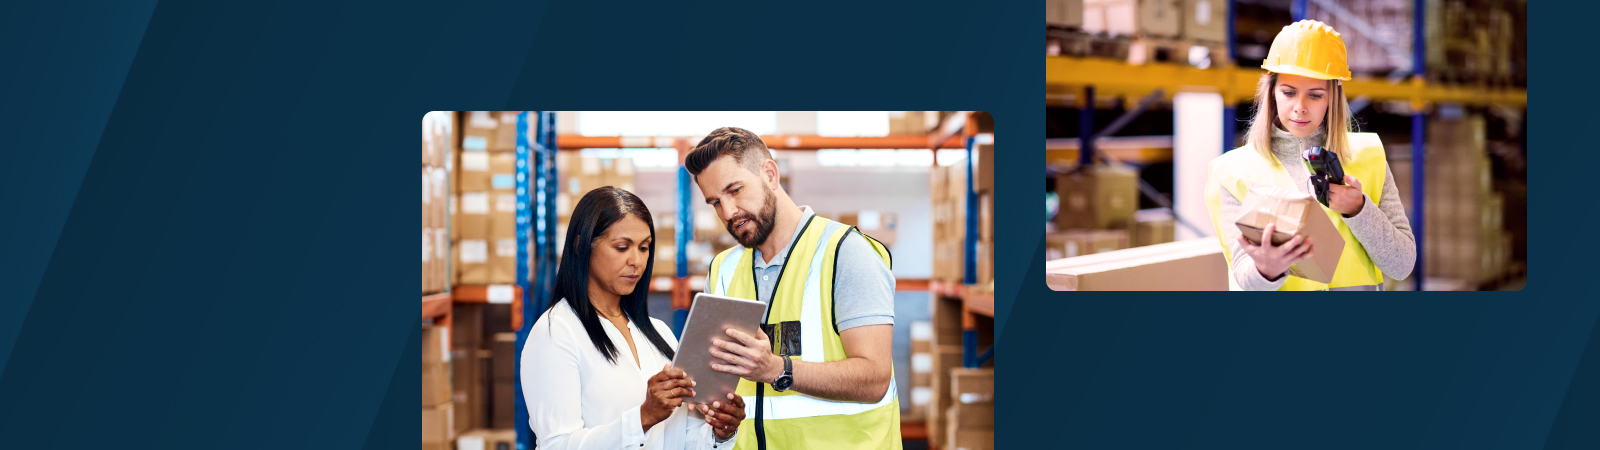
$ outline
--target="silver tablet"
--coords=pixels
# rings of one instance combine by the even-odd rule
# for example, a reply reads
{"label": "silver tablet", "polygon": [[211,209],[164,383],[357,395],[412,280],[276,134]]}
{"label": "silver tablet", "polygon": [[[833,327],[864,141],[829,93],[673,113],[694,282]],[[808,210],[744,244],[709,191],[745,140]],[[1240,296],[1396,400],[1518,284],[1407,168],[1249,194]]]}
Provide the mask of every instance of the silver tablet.
{"label": "silver tablet", "polygon": [[711,362],[722,362],[711,356],[710,349],[714,338],[730,339],[725,333],[725,329],[732,328],[755,336],[764,317],[766,306],[763,302],[712,295],[701,293],[696,296],[684,326],[673,365],[685,371],[689,378],[697,383],[694,389],[697,395],[691,398],[684,398],[685,402],[708,404],[716,400],[726,400],[726,394],[735,392],[740,376],[712,370]]}

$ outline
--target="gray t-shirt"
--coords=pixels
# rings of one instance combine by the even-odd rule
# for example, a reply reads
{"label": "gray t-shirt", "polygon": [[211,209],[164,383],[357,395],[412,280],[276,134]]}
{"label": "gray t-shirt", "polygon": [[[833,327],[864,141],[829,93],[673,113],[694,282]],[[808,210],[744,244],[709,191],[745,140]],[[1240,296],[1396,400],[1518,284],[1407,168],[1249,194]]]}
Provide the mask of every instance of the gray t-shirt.
{"label": "gray t-shirt", "polygon": [[[895,279],[890,269],[868,242],[857,233],[850,233],[841,243],[836,266],[833,307],[836,330],[841,331],[862,326],[894,323],[894,298]],[[770,262],[765,262],[759,249],[754,249],[755,268],[759,300],[769,305],[790,248],[799,237],[801,230],[797,228],[795,235],[787,245],[778,251]],[[815,213],[805,205],[800,223],[807,223]]]}

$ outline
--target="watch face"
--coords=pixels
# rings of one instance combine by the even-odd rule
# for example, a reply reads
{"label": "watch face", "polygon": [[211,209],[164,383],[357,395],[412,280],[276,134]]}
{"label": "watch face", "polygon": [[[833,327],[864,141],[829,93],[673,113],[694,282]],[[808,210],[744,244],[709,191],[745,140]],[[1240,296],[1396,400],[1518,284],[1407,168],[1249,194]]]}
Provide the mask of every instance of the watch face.
{"label": "watch face", "polygon": [[776,380],[774,384],[775,388],[782,390],[787,390],[792,383],[792,377],[786,376],[782,376]]}

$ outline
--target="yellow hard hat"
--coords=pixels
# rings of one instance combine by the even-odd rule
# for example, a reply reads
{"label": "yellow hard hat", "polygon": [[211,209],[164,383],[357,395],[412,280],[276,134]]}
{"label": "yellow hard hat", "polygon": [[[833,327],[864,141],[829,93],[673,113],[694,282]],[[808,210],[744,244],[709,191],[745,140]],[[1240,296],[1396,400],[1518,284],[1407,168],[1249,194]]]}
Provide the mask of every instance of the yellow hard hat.
{"label": "yellow hard hat", "polygon": [[1296,75],[1325,80],[1337,79],[1342,80],[1351,80],[1351,73],[1348,65],[1346,47],[1339,33],[1325,23],[1313,20],[1303,20],[1284,27],[1274,40],[1262,68],[1272,72]]}

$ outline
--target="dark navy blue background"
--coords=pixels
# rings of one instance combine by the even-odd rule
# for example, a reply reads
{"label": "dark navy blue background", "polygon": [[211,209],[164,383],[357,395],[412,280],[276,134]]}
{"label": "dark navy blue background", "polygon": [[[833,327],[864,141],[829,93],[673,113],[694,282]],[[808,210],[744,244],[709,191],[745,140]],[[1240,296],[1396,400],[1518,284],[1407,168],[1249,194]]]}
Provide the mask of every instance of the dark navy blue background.
{"label": "dark navy blue background", "polygon": [[[625,6],[606,2],[426,2],[276,1],[244,6],[145,0],[0,4],[0,360],[0,448],[412,448],[418,440],[418,334],[412,160],[424,110],[531,109],[988,110],[1005,142],[1016,142],[997,159],[997,339],[1002,357],[997,444],[1012,448],[1600,448],[1600,309],[1586,264],[1596,245],[1580,231],[1589,222],[1586,133],[1594,94],[1580,85],[1559,87],[1568,103],[1541,104],[1532,127],[1533,188],[1531,244],[1532,280],[1525,292],[1317,296],[1106,294],[1067,295],[1044,288],[1038,208],[1043,124],[1037,2],[651,2]],[[1577,19],[1594,13],[1536,8],[1530,50],[1566,70],[1588,66],[1569,44],[1588,42]]]}

